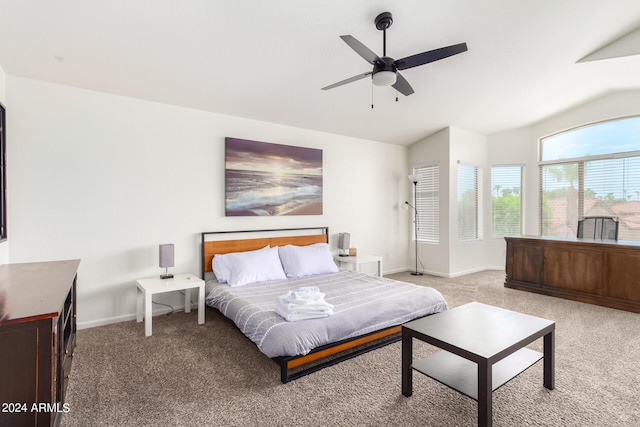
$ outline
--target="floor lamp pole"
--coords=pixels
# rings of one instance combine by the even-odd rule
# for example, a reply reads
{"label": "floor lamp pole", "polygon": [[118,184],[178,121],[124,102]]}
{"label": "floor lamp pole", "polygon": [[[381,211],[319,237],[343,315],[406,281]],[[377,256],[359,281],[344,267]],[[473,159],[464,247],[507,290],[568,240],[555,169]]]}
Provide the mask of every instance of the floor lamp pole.
{"label": "floor lamp pole", "polygon": [[415,242],[415,271],[410,274],[418,277],[424,274],[418,271],[418,223],[417,200],[417,185],[418,181],[414,178],[412,181],[414,185],[414,226],[415,236],[414,234]]}

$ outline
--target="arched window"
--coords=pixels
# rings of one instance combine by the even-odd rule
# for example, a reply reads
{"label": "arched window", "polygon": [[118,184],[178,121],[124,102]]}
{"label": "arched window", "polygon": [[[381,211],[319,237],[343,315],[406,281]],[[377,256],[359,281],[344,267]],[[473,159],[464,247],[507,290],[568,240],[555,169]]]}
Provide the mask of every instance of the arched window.
{"label": "arched window", "polygon": [[591,124],[555,134],[541,139],[540,148],[540,215],[541,235],[546,236],[576,237],[578,218],[584,216],[616,216],[620,219],[618,239],[640,241],[640,115]]}

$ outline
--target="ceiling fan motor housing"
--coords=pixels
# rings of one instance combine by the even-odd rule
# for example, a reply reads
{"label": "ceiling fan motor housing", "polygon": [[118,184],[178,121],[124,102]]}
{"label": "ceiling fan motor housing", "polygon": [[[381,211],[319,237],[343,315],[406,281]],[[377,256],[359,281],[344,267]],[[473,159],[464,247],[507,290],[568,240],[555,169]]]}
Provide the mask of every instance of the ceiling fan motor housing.
{"label": "ceiling fan motor housing", "polygon": [[375,62],[374,67],[372,74],[372,78],[374,85],[381,86],[389,86],[395,84],[397,80],[397,68],[395,64],[393,59],[389,57],[383,57],[379,59],[381,60]]}
{"label": "ceiling fan motor housing", "polygon": [[375,24],[377,29],[381,31],[385,30],[391,26],[393,22],[392,14],[389,12],[384,12],[380,14],[375,18]]}
{"label": "ceiling fan motor housing", "polygon": [[374,74],[381,71],[388,71],[397,72],[397,68],[394,62],[393,58],[388,57],[384,56],[386,57],[380,57],[381,61],[377,61],[375,62],[373,72]]}

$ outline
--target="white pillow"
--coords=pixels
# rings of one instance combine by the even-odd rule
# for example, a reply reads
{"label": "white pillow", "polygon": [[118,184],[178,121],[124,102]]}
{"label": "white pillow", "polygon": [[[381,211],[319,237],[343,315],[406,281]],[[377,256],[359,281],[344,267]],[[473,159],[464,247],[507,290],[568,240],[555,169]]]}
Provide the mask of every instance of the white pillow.
{"label": "white pillow", "polygon": [[212,261],[212,269],[219,283],[227,283],[231,274],[231,266],[233,262],[232,258],[239,254],[248,254],[261,251],[267,250],[270,248],[267,244],[264,248],[252,251],[241,252],[237,252],[225,254],[215,255]]}
{"label": "white pillow", "polygon": [[278,249],[275,247],[247,253],[237,253],[229,258],[230,274],[228,278],[227,284],[232,287],[242,286],[247,284],[275,280],[285,280],[286,278],[278,254]]}
{"label": "white pillow", "polygon": [[334,273],[339,271],[333,259],[328,243],[318,243],[306,246],[301,246],[289,245],[278,247],[279,254],[281,262],[287,277],[295,278],[318,274]]}

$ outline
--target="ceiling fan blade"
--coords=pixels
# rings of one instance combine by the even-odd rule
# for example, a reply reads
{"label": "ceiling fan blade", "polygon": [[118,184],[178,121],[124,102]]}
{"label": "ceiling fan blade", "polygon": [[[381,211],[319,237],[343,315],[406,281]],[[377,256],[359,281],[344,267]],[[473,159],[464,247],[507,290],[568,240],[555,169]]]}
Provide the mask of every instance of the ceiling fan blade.
{"label": "ceiling fan blade", "polygon": [[414,91],[413,89],[406,79],[398,72],[396,74],[396,83],[391,86],[403,95],[408,96],[415,92]]}
{"label": "ceiling fan blade", "polygon": [[399,59],[394,62],[398,70],[404,70],[439,60],[467,51],[467,47],[466,43],[461,43],[459,44],[453,45],[433,50],[410,56],[405,58]]}
{"label": "ceiling fan blade", "polygon": [[333,84],[322,88],[322,90],[327,90],[346,84],[357,81],[371,75],[372,73],[373,72],[368,72],[366,73],[357,75],[352,77]]}
{"label": "ceiling fan blade", "polygon": [[376,54],[363,44],[352,36],[350,35],[344,35],[339,37],[346,43],[357,53],[362,57],[369,63],[373,65],[378,61],[382,61]]}

